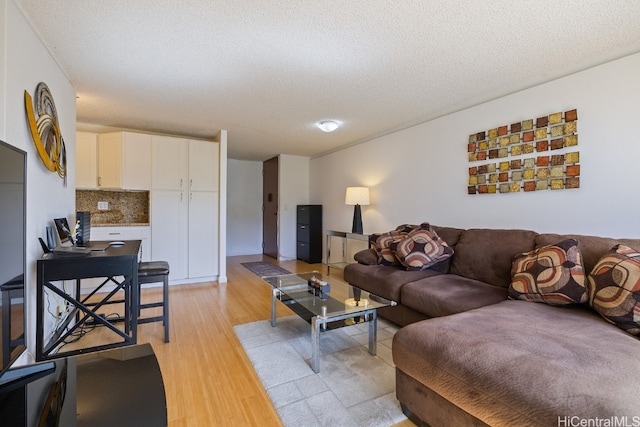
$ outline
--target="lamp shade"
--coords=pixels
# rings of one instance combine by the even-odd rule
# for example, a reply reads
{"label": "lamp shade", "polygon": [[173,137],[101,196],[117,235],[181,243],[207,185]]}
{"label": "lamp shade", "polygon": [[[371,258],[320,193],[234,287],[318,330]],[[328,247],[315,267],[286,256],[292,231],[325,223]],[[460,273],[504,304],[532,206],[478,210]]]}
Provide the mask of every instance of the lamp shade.
{"label": "lamp shade", "polygon": [[347,187],[346,192],[345,200],[345,204],[350,205],[370,205],[369,190],[367,187]]}

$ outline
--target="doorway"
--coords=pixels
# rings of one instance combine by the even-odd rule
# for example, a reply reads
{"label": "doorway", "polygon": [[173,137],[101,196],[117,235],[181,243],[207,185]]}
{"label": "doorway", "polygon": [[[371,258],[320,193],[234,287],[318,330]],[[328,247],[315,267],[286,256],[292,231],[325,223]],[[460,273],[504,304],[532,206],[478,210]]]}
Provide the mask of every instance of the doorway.
{"label": "doorway", "polygon": [[278,166],[278,156],[263,162],[263,254],[278,259],[278,185],[279,181]]}

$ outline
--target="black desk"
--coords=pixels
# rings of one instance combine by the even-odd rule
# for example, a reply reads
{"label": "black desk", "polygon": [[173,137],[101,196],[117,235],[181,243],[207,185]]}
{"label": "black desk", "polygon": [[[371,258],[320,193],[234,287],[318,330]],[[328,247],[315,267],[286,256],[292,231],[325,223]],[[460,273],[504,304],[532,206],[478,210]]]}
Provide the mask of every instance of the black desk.
{"label": "black desk", "polygon": [[138,345],[59,359],[11,369],[0,378],[0,421],[3,426],[15,426],[36,427],[40,425],[57,425],[66,427],[137,426],[161,427],[167,425],[167,411],[165,391],[161,371],[152,347],[148,344]]}
{"label": "black desk", "polygon": [[[141,241],[125,241],[123,246],[109,246],[105,251],[93,251],[88,255],[80,257],[65,255],[48,254],[37,262],[36,360],[40,361],[110,348],[137,344],[137,308],[139,303],[138,286],[138,257]],[[79,329],[90,323],[108,328],[120,337],[121,341],[66,351],[58,348]],[[45,289],[61,297],[72,310],[54,332],[53,336],[45,342],[44,331]],[[107,304],[124,303],[124,330],[120,330],[102,312]],[[94,291],[87,295],[80,295],[80,279],[103,278],[102,283]],[[76,280],[75,293],[71,294],[50,283],[63,280]],[[89,302],[99,291],[105,291],[98,302]],[[104,242],[95,242],[96,246],[104,246]],[[114,288],[107,291],[106,286]]]}

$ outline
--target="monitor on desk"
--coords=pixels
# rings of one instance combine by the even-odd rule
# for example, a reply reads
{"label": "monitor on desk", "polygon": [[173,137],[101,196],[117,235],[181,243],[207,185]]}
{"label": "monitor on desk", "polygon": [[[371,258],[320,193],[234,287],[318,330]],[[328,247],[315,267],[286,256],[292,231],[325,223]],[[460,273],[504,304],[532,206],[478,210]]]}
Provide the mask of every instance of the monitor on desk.
{"label": "monitor on desk", "polygon": [[60,243],[60,246],[71,246],[75,244],[72,233],[66,218],[55,218],[54,221],[59,239]]}
{"label": "monitor on desk", "polygon": [[81,244],[76,245],[76,241],[74,241],[74,235],[78,227],[75,227],[73,233],[70,229],[66,218],[55,218],[54,222],[60,242],[61,243],[51,250],[54,253],[61,256],[86,256],[93,250],[105,250],[105,248],[89,249],[85,244],[79,245]]}
{"label": "monitor on desk", "polygon": [[[67,253],[80,253],[85,254],[91,251],[104,251],[113,245],[117,246],[120,242],[92,242],[89,240],[90,232],[90,216],[89,212],[77,212],[78,219],[73,231],[71,229],[66,218],[55,218],[54,222],[60,242],[61,247],[66,247],[79,246],[76,251],[67,250]],[[76,235],[76,239],[74,242],[74,235]],[[59,253],[63,251],[58,250]]]}

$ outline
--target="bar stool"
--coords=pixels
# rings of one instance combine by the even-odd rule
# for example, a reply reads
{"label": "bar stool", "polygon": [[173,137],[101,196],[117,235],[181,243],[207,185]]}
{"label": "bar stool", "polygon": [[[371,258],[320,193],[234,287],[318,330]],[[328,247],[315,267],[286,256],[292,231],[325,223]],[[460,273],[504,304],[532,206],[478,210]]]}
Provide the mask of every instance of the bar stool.
{"label": "bar stool", "polygon": [[[165,334],[165,342],[169,342],[169,287],[168,278],[170,270],[168,262],[164,261],[151,261],[149,262],[139,262],[138,267],[138,289],[139,293],[138,320],[138,324],[161,321],[163,322]],[[159,302],[141,303],[141,284],[156,283],[163,282],[163,301]],[[153,317],[140,318],[141,310],[154,307],[162,307],[162,315]]]}

